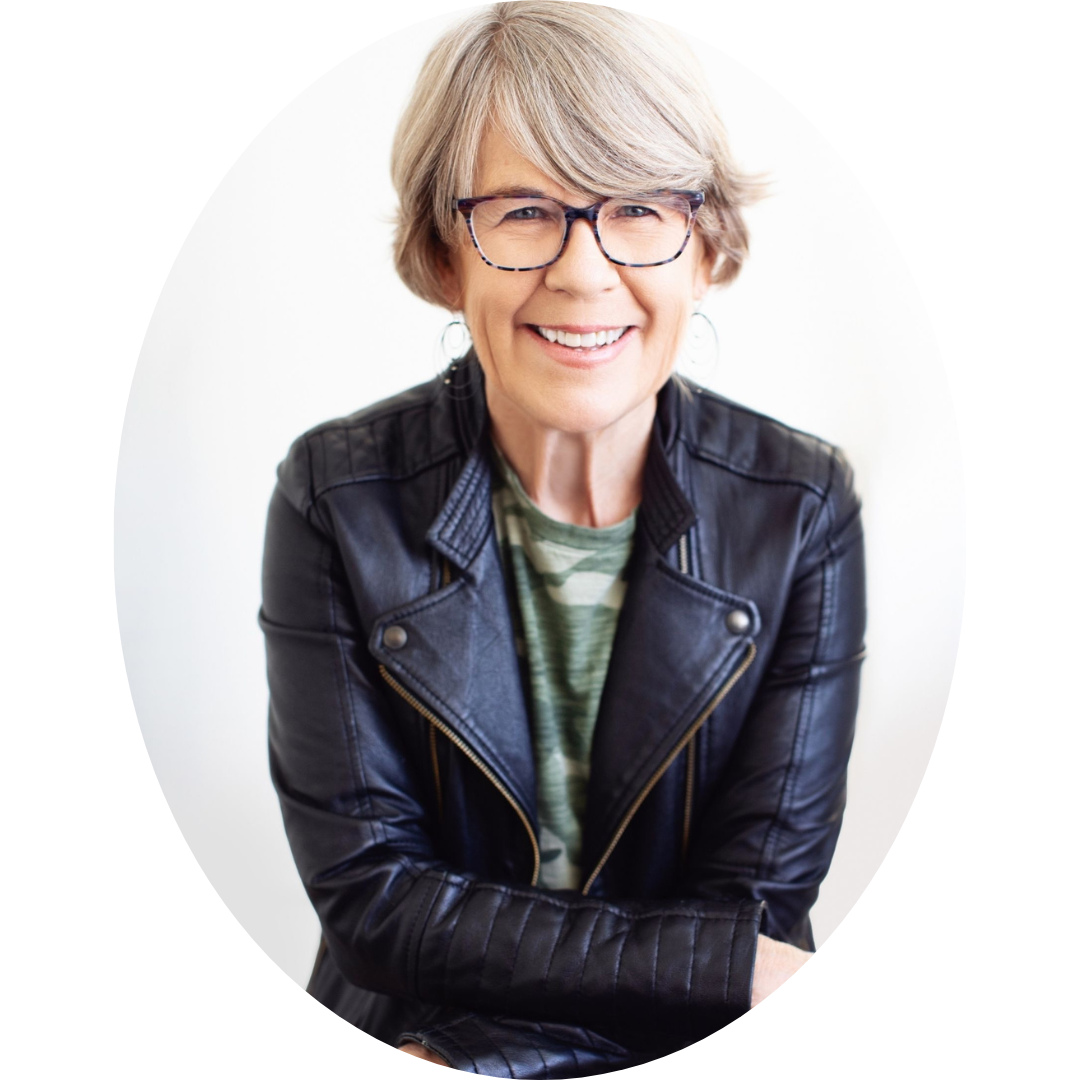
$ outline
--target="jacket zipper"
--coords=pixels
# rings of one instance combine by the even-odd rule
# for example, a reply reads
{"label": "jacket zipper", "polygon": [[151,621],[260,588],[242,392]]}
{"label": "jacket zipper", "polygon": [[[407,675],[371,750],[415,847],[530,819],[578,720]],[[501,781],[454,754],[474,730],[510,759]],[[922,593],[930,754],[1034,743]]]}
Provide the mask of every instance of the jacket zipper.
{"label": "jacket zipper", "polygon": [[737,668],[694,721],[691,726],[652,775],[627,811],[613,837],[581,891],[583,896],[587,894],[625,832],[631,820],[664,773],[678,756],[752,663],[756,653],[756,646],[751,642],[743,659]]}
{"label": "jacket zipper", "polygon": [[483,773],[510,804],[526,829],[533,852],[533,871],[530,885],[536,886],[539,877],[540,861],[539,845],[534,831],[523,809],[493,772],[482,760],[458,735],[395,680],[384,665],[380,665],[380,672],[385,681],[412,707],[448,738]]}

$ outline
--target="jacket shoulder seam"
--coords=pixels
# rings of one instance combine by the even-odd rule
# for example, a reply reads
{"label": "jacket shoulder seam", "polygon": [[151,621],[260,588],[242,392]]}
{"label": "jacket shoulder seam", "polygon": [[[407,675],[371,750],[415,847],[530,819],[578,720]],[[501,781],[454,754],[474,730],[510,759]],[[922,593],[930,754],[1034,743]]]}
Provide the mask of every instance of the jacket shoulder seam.
{"label": "jacket shoulder seam", "polygon": [[[308,488],[303,509],[304,513],[331,489],[353,483],[384,480],[393,482],[407,480],[443,463],[460,452],[460,447],[450,447],[423,459],[410,467],[394,469],[389,462],[381,461],[377,445],[370,449],[358,447],[356,435],[372,432],[376,425],[388,422],[413,414],[430,420],[438,405],[438,394],[431,392],[430,384],[419,384],[382,401],[365,406],[348,416],[327,420],[305,431],[296,441],[307,457],[306,468]],[[316,462],[318,451],[336,436],[344,437],[346,459],[331,471],[319,467]]]}
{"label": "jacket shoulder seam", "polygon": [[704,462],[714,465],[742,478],[761,483],[783,484],[801,487],[822,499],[826,499],[832,476],[836,447],[821,437],[791,426],[766,414],[730,400],[700,387],[694,398],[698,414],[698,423],[706,422],[706,411],[715,414],[720,411],[748,418],[765,426],[776,440],[783,440],[788,443],[802,442],[818,463],[827,458],[826,475],[819,479],[796,472],[772,472],[754,468],[753,463],[739,464],[704,445],[698,425],[683,426],[678,436],[690,455]]}
{"label": "jacket shoulder seam", "polygon": [[384,470],[377,470],[370,472],[354,472],[323,484],[313,490],[311,503],[317,503],[322,497],[339,488],[372,482],[390,482],[395,483],[407,481],[435,468],[460,455],[460,450],[452,449],[445,453],[410,470],[401,472],[395,472]]}
{"label": "jacket shoulder seam", "polygon": [[[827,497],[827,488],[813,481],[800,477],[771,475],[757,472],[735,464],[683,439],[689,454],[700,460],[748,480],[761,483],[801,487],[823,500]],[[823,449],[829,448],[829,444],[821,443]]]}

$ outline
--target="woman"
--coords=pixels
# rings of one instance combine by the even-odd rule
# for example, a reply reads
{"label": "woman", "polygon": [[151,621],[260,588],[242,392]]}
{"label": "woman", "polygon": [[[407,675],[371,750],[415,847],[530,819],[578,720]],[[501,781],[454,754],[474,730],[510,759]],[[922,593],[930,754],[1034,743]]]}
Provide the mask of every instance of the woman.
{"label": "woman", "polygon": [[687,322],[709,287],[734,278],[748,249],[740,211],[753,189],[732,167],[721,127],[686,53],[657,27],[622,12],[578,3],[497,4],[452,30],[430,54],[398,131],[392,169],[401,204],[395,256],[402,279],[419,296],[462,314],[475,348],[436,380],[302,436],[282,464],[268,519],[262,616],[271,684],[271,761],[291,847],[324,933],[309,992],[354,1024],[416,1056],[487,1075],[558,1077],[610,1071],[672,1051],[733,1020],[792,973],[813,949],[808,914],[837,842],[856,703],[864,621],[861,531],[850,471],[837,450],[672,377]]}

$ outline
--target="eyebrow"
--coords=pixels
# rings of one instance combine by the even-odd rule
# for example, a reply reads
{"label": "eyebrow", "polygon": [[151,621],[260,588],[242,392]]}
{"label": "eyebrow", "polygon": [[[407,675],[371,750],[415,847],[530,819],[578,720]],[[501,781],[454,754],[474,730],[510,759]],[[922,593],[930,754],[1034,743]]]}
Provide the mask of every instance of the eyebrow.
{"label": "eyebrow", "polygon": [[489,192],[487,194],[502,197],[516,197],[547,198],[551,196],[539,189],[535,188],[518,186],[520,187],[511,187],[499,188]]}
{"label": "eyebrow", "polygon": [[[486,192],[486,197],[504,197],[545,198],[559,200],[554,196],[538,188],[519,186],[507,186]],[[623,192],[608,197],[612,198],[643,199],[655,198],[667,189],[655,189],[651,191]]]}

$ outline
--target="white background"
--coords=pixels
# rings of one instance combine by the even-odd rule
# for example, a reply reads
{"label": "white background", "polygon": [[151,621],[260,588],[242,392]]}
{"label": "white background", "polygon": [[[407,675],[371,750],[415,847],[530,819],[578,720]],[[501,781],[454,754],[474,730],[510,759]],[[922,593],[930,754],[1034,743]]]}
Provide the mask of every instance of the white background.
{"label": "white background", "polygon": [[[293,438],[310,426],[431,378],[446,362],[437,345],[449,315],[409,295],[392,270],[391,135],[424,57],[448,21],[442,17],[398,33],[348,59],[289,105],[247,148],[202,212],[169,274],[139,355],[120,448],[115,525],[118,617],[133,701],[158,779],[193,853],[230,909],[261,946],[297,981],[306,985],[318,939],[317,922],[294,867],[267,772],[265,648],[255,620],[266,509],[276,464]],[[742,167],[770,178],[771,197],[748,212],[753,256],[734,287],[711,293],[706,306],[721,339],[716,359],[684,367],[726,395],[840,443],[852,461],[864,499],[870,624],[846,819],[834,863],[812,914],[816,941],[822,944],[861,893],[896,835],[929,757],[946,702],[959,629],[963,581],[959,452],[944,374],[924,308],[896,245],[849,169],[790,103],[742,67],[698,43]]]}

